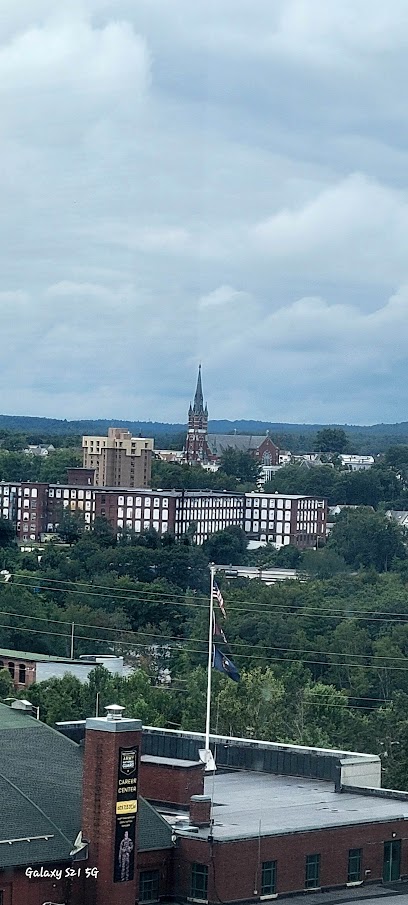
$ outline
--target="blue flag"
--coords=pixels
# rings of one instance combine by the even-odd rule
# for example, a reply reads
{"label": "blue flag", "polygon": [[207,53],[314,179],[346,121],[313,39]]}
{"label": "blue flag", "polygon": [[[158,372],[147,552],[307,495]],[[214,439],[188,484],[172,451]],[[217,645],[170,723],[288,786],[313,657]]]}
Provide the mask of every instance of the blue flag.
{"label": "blue flag", "polygon": [[213,644],[213,652],[212,667],[223,673],[237,683],[240,679],[240,675],[236,667],[232,661]]}

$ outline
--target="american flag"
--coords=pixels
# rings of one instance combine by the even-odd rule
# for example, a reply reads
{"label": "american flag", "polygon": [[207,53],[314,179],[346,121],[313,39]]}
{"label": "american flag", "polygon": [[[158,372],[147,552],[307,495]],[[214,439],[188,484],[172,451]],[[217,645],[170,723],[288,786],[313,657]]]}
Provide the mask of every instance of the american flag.
{"label": "american flag", "polygon": [[225,620],[227,617],[224,602],[222,595],[218,586],[215,582],[213,588],[213,595],[216,600],[217,600],[219,607],[224,618]]}

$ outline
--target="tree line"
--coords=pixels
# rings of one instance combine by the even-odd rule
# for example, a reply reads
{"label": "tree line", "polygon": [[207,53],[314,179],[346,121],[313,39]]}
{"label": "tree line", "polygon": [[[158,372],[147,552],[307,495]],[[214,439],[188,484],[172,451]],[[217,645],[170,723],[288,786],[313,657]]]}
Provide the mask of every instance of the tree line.
{"label": "tree line", "polygon": [[[408,785],[408,568],[405,533],[380,511],[349,509],[340,513],[326,548],[302,553],[290,547],[277,551],[270,546],[248,553],[245,536],[236,528],[220,532],[198,548],[187,537],[178,542],[150,531],[141,536],[117,538],[106,523],[80,536],[69,548],[48,543],[41,553],[21,553],[12,544],[1,549],[2,567],[10,570],[11,581],[0,583],[0,634],[2,647],[69,656],[72,622],[75,627],[75,655],[108,652],[122,654],[137,671],[125,680],[98,671],[84,686],[70,676],[31,687],[22,693],[40,708],[41,717],[51,723],[58,719],[80,718],[94,713],[97,691],[101,708],[112,701],[125,705],[127,712],[150,724],[199,730],[204,726],[208,619],[209,561],[258,564],[295,565],[299,579],[268,586],[258,580],[228,579],[221,574],[217,578],[226,605],[227,619],[218,614],[228,642],[222,646],[242,673],[239,684],[214,673],[213,731],[279,741],[373,751],[382,755],[387,785],[403,787]],[[1,674],[0,696],[9,696],[8,676]]]}

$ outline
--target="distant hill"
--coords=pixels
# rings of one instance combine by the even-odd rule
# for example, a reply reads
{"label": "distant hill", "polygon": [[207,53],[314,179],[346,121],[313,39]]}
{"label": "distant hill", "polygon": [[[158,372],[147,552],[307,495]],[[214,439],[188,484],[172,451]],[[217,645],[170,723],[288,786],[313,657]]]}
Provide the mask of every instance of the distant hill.
{"label": "distant hill", "polygon": [[[118,426],[126,428],[135,433],[150,434],[171,434],[186,431],[186,423],[171,423],[151,421],[128,421],[121,419],[95,419],[73,420],[28,416],[0,415],[0,428],[24,432],[45,432],[49,434],[105,434],[110,426]],[[301,433],[307,435],[314,434],[323,427],[337,427],[345,430],[348,435],[363,434],[370,436],[386,435],[396,437],[408,437],[408,422],[391,424],[383,423],[366,426],[328,423],[312,424],[273,422],[243,419],[234,421],[226,420],[209,420],[209,431],[215,433],[232,433],[265,434],[268,429],[271,433]]]}
{"label": "distant hill", "polygon": [[[342,424],[309,424],[270,422],[243,419],[238,421],[220,420],[209,421],[209,431],[213,433],[242,433],[263,435],[268,431],[281,448],[288,448],[295,452],[307,452],[312,448],[314,436],[320,428],[328,426],[342,428],[349,438],[350,450],[355,452],[379,454],[389,446],[396,443],[408,443],[408,422],[389,424],[384,423],[365,426]],[[79,437],[84,434],[107,434],[108,428],[113,425],[128,428],[134,435],[153,436],[157,446],[181,448],[186,430],[186,424],[149,421],[126,421],[121,419],[69,420],[24,416],[0,415],[0,429],[18,432],[30,437],[40,438],[70,436]]]}

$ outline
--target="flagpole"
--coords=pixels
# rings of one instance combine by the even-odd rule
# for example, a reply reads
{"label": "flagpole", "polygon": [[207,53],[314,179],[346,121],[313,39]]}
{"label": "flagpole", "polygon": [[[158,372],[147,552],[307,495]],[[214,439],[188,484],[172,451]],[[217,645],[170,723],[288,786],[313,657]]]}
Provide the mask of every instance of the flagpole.
{"label": "flagpole", "polygon": [[213,649],[213,619],[214,597],[214,577],[216,569],[214,563],[210,563],[210,595],[209,618],[208,645],[207,687],[206,713],[205,736],[205,750],[210,752],[210,744],[209,740],[210,732],[211,694],[212,659]]}

